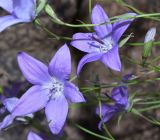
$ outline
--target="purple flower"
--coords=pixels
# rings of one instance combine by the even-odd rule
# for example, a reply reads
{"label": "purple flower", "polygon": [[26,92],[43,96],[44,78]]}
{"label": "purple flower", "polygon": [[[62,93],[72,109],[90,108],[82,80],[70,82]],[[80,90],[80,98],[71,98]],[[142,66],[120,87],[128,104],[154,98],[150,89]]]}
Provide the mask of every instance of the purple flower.
{"label": "purple flower", "polygon": [[[19,92],[21,85],[22,87],[22,82],[17,82],[13,84],[12,84],[11,88],[7,87],[6,86],[2,88],[3,93],[0,93],[0,104],[4,105],[3,104],[5,99],[12,98],[12,97],[16,97]],[[4,114],[6,111],[6,107],[5,106],[1,106],[0,109],[0,115]]]}
{"label": "purple flower", "polygon": [[102,124],[106,122],[115,115],[123,111],[128,110],[129,106],[128,95],[128,90],[126,86],[120,86],[113,88],[112,93],[110,97],[110,98],[114,103],[113,105],[103,104],[102,104],[100,108],[98,107],[97,106],[96,113],[98,115],[100,115],[101,119],[101,120],[98,125],[98,126],[101,131],[101,128]]}
{"label": "purple flower", "polygon": [[8,27],[15,24],[20,23],[26,22],[30,22],[35,19],[36,15],[36,0],[0,0],[0,8],[2,8],[10,14],[2,17],[0,17],[0,32],[1,32],[7,28]]}
{"label": "purple flower", "polygon": [[31,131],[30,131],[27,137],[27,140],[44,140],[42,138],[35,133]]}
{"label": "purple flower", "polygon": [[[77,74],[79,74],[82,68],[86,63],[91,62],[98,60],[99,60],[105,64],[105,65],[114,70],[119,71],[121,70],[121,64],[118,51],[118,42],[122,35],[126,30],[133,20],[133,19],[124,20],[120,19],[119,20],[112,25],[113,24],[107,24],[98,26],[94,26],[94,31],[96,32],[90,33],[77,33],[73,35],[73,39],[71,43],[71,45],[80,50],[84,52],[89,53],[83,57],[79,63],[77,71]],[[103,9],[100,5],[96,5],[93,9],[92,11],[92,15],[91,19],[93,24],[101,24],[110,21],[108,17]],[[130,15],[130,16],[134,16],[137,14],[133,13],[124,14],[127,16]]]}
{"label": "purple flower", "polygon": [[16,82],[12,84],[10,89],[10,87],[5,87],[7,86],[3,87],[3,91],[6,99],[7,98],[16,97],[18,94],[22,86],[23,84],[24,86],[24,82]]}
{"label": "purple flower", "polygon": [[[6,98],[3,102],[3,104],[6,110],[10,113],[11,113],[16,106],[19,100],[18,98],[14,97],[10,98]],[[15,119],[15,118],[16,117],[11,114],[8,115],[4,118],[2,122],[0,122],[0,130],[1,130],[7,127],[12,124],[14,119]],[[19,117],[17,118],[16,119],[17,120],[26,122],[24,121],[26,121],[23,117]],[[28,114],[25,116],[32,118],[33,118],[33,114]]]}
{"label": "purple flower", "polygon": [[68,81],[69,77],[71,73],[71,58],[69,49],[66,44],[58,50],[54,57],[51,61],[48,67],[46,65],[27,54],[21,51],[18,55],[18,63],[21,70],[24,76],[29,82],[33,84],[33,85],[20,99],[17,105],[12,112],[13,117],[14,116],[22,116],[28,114],[33,113],[44,108],[45,108],[45,113],[48,121],[49,127],[53,134],[58,134],[61,130],[65,122],[68,112],[68,102],[78,103],[81,102],[85,102],[85,100],[83,96],[76,86]]}

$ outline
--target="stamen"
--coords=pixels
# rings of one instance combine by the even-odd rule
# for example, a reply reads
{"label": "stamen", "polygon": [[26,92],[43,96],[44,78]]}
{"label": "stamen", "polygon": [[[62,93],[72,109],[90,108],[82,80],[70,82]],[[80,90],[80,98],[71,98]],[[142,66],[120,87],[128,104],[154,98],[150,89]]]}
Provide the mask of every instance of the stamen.
{"label": "stamen", "polygon": [[50,92],[49,97],[50,95],[50,99],[55,99],[56,97],[61,95],[62,93],[63,95],[64,88],[64,84],[60,81],[54,77],[52,77],[50,81],[50,82],[43,86],[48,89],[49,89]]}

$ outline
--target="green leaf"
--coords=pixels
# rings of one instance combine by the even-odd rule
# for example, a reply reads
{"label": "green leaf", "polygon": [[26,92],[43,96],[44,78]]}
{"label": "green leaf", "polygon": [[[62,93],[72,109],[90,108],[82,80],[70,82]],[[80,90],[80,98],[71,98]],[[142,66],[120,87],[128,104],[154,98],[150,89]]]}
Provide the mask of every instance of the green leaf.
{"label": "green leaf", "polygon": [[131,33],[131,34],[122,40],[120,41],[119,46],[120,48],[124,46],[131,37],[132,37],[133,33]]}

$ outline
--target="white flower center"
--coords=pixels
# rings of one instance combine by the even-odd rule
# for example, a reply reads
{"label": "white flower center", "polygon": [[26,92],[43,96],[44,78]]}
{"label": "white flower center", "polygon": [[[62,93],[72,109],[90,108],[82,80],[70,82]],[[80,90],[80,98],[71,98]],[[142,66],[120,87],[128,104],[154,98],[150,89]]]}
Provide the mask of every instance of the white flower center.
{"label": "white flower center", "polygon": [[105,53],[109,51],[109,50],[113,48],[113,41],[111,37],[108,37],[104,39],[99,39],[96,35],[92,35],[91,38],[93,41],[90,45],[93,47],[97,48],[97,51],[99,51],[103,53]]}
{"label": "white flower center", "polygon": [[107,52],[111,49],[113,48],[113,41],[110,39],[111,40],[105,39],[103,40],[104,44],[100,44],[100,52],[106,53]]}
{"label": "white flower center", "polygon": [[59,96],[63,94],[64,89],[64,85],[61,81],[54,77],[52,77],[50,81],[44,85],[44,89],[45,88],[49,90],[49,93],[50,99],[54,99]]}

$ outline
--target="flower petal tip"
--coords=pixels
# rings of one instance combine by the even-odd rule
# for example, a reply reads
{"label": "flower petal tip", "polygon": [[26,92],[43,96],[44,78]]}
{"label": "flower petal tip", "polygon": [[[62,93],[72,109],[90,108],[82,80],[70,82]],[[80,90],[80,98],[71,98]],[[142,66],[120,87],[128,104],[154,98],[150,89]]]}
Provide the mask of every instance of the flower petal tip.
{"label": "flower petal tip", "polygon": [[16,54],[19,55],[23,54],[23,52],[21,51]]}

